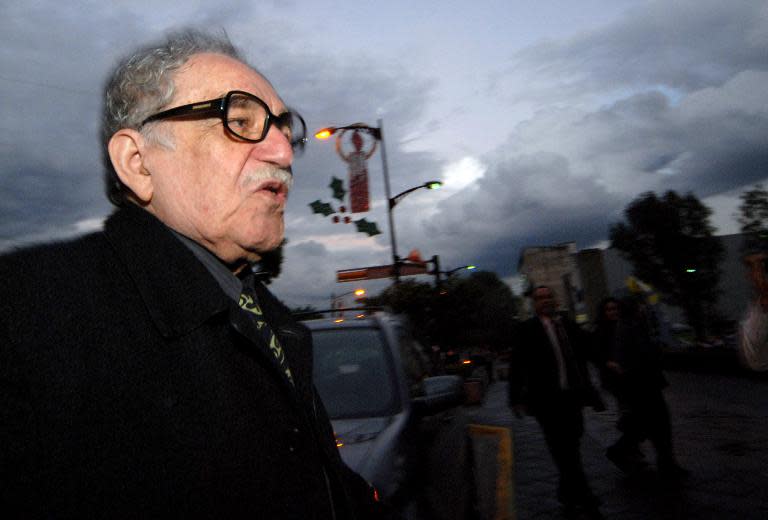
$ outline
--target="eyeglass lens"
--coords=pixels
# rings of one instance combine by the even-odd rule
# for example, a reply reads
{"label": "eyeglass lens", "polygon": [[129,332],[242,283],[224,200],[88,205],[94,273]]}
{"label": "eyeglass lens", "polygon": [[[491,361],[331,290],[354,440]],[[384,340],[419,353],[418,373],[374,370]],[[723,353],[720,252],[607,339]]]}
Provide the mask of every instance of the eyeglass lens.
{"label": "eyeglass lens", "polygon": [[269,124],[275,124],[291,143],[294,144],[293,128],[299,128],[295,124],[297,117],[293,112],[288,112],[279,116],[270,116],[267,109],[257,98],[239,93],[233,93],[230,98],[227,107],[226,122],[227,128],[239,137],[257,141],[266,137]]}

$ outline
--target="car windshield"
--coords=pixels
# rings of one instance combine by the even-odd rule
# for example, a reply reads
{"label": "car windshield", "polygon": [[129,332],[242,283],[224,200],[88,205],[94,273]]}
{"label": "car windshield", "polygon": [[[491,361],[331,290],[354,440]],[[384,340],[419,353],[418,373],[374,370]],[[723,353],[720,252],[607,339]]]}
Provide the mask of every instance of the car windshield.
{"label": "car windshield", "polygon": [[339,329],[313,330],[314,354],[314,376],[315,384],[331,419],[389,416],[397,412],[397,401],[393,380],[389,355],[385,348],[381,331],[373,328],[341,328]]}

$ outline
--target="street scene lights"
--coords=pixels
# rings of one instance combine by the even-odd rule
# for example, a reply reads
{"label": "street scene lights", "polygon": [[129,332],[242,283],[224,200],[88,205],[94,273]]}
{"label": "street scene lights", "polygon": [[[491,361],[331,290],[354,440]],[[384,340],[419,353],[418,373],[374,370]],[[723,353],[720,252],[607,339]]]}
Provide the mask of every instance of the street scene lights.
{"label": "street scene lights", "polygon": [[395,282],[399,282],[400,270],[400,261],[397,250],[396,236],[393,217],[393,209],[399,202],[403,198],[413,191],[423,188],[430,189],[437,189],[442,186],[442,182],[438,181],[430,181],[408,189],[392,198],[391,194],[388,167],[385,144],[383,134],[383,123],[381,119],[378,120],[378,127],[371,127],[362,123],[357,123],[345,126],[331,127],[327,127],[317,131],[314,135],[317,139],[324,140],[329,138],[340,131],[351,130],[366,132],[380,143],[381,148],[382,166],[385,188],[385,193],[388,202],[387,206],[393,269],[393,274]]}
{"label": "street scene lights", "polygon": [[467,265],[459,267],[446,271],[442,272],[448,277],[452,276],[455,273],[461,270],[472,270],[476,269],[476,265]]}
{"label": "street scene lights", "polygon": [[353,294],[355,295],[356,299],[360,299],[362,297],[366,294],[366,290],[362,288],[359,288],[352,291],[347,292],[337,295],[332,294],[331,299],[332,307],[335,302],[342,300],[346,296]]}
{"label": "street scene lights", "polygon": [[455,273],[461,270],[473,270],[477,268],[475,265],[471,264],[466,265],[449,270],[445,271],[440,269],[440,260],[439,255],[434,255],[428,262],[432,263],[434,267],[430,274],[434,274],[435,278],[436,287],[441,291],[441,275],[446,275],[446,277],[451,277]]}
{"label": "street scene lights", "polygon": [[444,184],[440,181],[428,181],[421,185],[410,188],[389,199],[388,203],[390,210],[396,206],[400,201],[404,197],[412,192],[423,188],[432,190],[439,189]]}
{"label": "street scene lights", "polygon": [[365,295],[366,294],[366,290],[362,288],[357,288],[357,289],[337,295],[331,293],[331,309],[333,309],[335,314],[341,315],[344,313],[336,310],[345,308],[344,301],[344,297],[354,294],[356,302],[360,302]]}
{"label": "street scene lights", "polygon": [[380,126],[379,128],[369,126],[363,123],[356,123],[344,126],[330,127],[326,127],[317,131],[314,135],[317,139],[324,140],[329,138],[339,131],[346,130],[357,130],[365,132],[372,136],[375,139],[380,141],[382,139],[381,124],[381,118],[378,122]]}

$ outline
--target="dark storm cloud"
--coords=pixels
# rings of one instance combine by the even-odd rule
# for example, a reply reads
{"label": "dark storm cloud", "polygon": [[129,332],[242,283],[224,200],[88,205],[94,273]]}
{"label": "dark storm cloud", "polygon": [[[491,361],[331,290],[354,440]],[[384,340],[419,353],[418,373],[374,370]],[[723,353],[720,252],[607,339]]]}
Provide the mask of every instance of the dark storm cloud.
{"label": "dark storm cloud", "polygon": [[576,240],[584,246],[594,239],[598,229],[604,233],[610,217],[619,207],[617,199],[593,179],[580,179],[574,176],[567,159],[557,154],[540,153],[504,159],[499,157],[475,186],[444,201],[439,205],[439,212],[426,223],[426,231],[433,239],[434,247],[455,263],[464,257],[486,269],[508,276],[516,270],[519,252],[522,247],[550,244]]}
{"label": "dark storm cloud", "polygon": [[460,247],[473,252],[477,261],[505,276],[514,274],[521,248],[573,241],[585,248],[607,239],[609,225],[621,219],[624,207],[643,191],[691,191],[701,198],[723,193],[768,178],[768,52],[768,9],[762,1],[723,5],[712,2],[664,3],[635,11],[624,20],[594,32],[566,40],[543,43],[516,54],[512,72],[520,83],[504,93],[534,100],[538,109],[531,118],[515,126],[505,144],[482,159],[489,167],[484,178],[440,205],[438,213],[427,219],[426,228],[438,248]]}
{"label": "dark storm cloud", "polygon": [[110,210],[102,190],[98,127],[102,82],[118,50],[122,51],[130,40],[146,32],[136,18],[95,3],[75,3],[64,8],[45,2],[7,3],[0,18],[1,50],[0,96],[3,100],[3,112],[0,121],[0,145],[3,151],[0,166],[2,189],[0,193],[0,248],[70,234],[79,230],[78,221],[102,218]]}
{"label": "dark storm cloud", "polygon": [[[81,189],[77,184],[83,182],[82,176],[47,165],[41,165],[30,160],[23,168],[7,169],[7,161],[3,165],[3,176],[13,177],[13,181],[0,190],[0,249],[26,244],[30,242],[54,238],[63,233],[70,234],[81,230],[76,227],[77,222],[94,218],[94,215],[106,215],[110,207],[101,193]],[[100,188],[99,178],[91,178],[86,181]]]}
{"label": "dark storm cloud", "polygon": [[625,88],[636,89],[663,85],[672,89],[688,92],[723,83],[742,70],[768,70],[768,17],[764,1],[748,1],[728,3],[713,0],[687,0],[677,2],[657,1],[639,6],[630,12],[621,20],[597,30],[558,40],[544,42],[516,53],[505,70],[493,78],[492,83],[501,89],[509,86],[505,78],[526,78],[525,84],[506,93],[513,96],[534,97],[544,100],[569,99]]}
{"label": "dark storm cloud", "polygon": [[[709,91],[703,104],[692,95],[673,107],[661,92],[638,94],[604,109],[580,115],[556,113],[559,125],[545,125],[553,131],[545,137],[538,135],[540,126],[535,121],[521,126],[494,158],[487,158],[493,165],[474,190],[458,195],[439,208],[441,212],[430,221],[430,232],[436,236],[454,237],[504,275],[513,273],[520,248],[575,240],[581,248],[606,239],[609,225],[619,220],[624,206],[641,192],[674,190],[694,193],[703,198],[762,180],[768,175],[768,106],[765,99],[750,99],[768,79],[768,73],[755,73],[748,80],[737,78],[723,87]],[[541,150],[538,158],[525,155],[538,146]],[[563,155],[552,152],[549,158],[545,150],[562,149]],[[455,230],[471,231],[468,235]]]}

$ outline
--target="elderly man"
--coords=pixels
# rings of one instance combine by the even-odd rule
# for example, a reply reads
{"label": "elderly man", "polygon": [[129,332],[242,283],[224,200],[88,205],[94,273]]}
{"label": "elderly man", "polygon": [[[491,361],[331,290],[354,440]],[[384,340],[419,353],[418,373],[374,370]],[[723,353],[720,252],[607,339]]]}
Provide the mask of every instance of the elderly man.
{"label": "elderly man", "polygon": [[312,384],[311,336],[254,277],[251,265],[282,242],[294,147],[303,144],[305,129],[301,117],[287,108],[265,77],[246,64],[229,42],[191,29],[171,35],[166,42],[142,49],[119,64],[106,86],[103,131],[108,196],[119,208],[107,219],[103,231],[72,241],[17,251],[0,259],[0,496],[5,507],[25,517],[68,518],[371,518],[379,513],[371,488],[341,462],[327,416]]}
{"label": "elderly man", "polygon": [[551,455],[560,473],[558,497],[568,515],[581,518],[600,518],[597,498],[592,494],[583,469],[580,452],[580,440],[584,430],[582,408],[586,403],[602,411],[605,407],[592,385],[586,368],[587,340],[584,332],[574,323],[558,315],[554,292],[548,286],[538,286],[532,293],[535,316],[521,323],[510,363],[509,384],[509,402],[517,418],[529,413],[535,417],[541,428]]}

